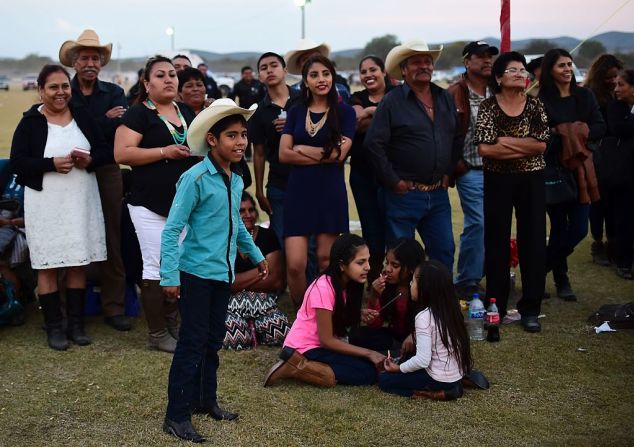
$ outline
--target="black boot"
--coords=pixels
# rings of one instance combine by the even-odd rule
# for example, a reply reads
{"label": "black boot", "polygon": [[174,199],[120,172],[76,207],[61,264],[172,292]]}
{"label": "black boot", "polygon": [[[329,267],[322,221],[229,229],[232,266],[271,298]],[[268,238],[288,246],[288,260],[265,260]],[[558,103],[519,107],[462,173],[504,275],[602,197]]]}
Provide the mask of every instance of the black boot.
{"label": "black boot", "polygon": [[91,344],[90,338],[86,335],[84,325],[84,315],[85,293],[85,289],[68,288],[66,296],[67,307],[68,327],[67,332],[68,338],[76,344],[82,346]]}
{"label": "black boot", "polygon": [[572,288],[567,274],[562,274],[555,277],[555,284],[557,292],[557,296],[565,301],[573,302],[578,300]]}
{"label": "black boot", "polygon": [[68,349],[69,343],[63,329],[63,317],[61,311],[60,295],[58,291],[39,295],[39,302],[43,313],[47,335],[48,343],[50,347],[56,350],[64,350]]}

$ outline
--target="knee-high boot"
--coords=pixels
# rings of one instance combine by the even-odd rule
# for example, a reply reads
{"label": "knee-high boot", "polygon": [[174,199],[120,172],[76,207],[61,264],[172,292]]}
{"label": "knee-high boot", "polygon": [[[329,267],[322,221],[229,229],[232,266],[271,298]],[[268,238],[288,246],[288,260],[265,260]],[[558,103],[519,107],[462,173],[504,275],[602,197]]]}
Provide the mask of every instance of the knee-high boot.
{"label": "knee-high boot", "polygon": [[174,339],[178,340],[178,335],[180,327],[179,316],[178,304],[176,299],[169,298],[165,296],[164,306],[165,314],[165,320],[167,329],[169,333]]}
{"label": "knee-high boot", "polygon": [[141,300],[149,331],[148,342],[148,348],[152,350],[157,350],[174,353],[176,346],[176,341],[167,330],[165,310],[165,296],[158,280],[143,280],[141,290]]}
{"label": "knee-high boot", "polygon": [[39,295],[39,302],[43,313],[47,335],[48,343],[51,348],[57,350],[64,350],[68,349],[69,343],[63,329],[63,316],[61,310],[61,304],[59,290],[51,293]]}
{"label": "knee-high boot", "polygon": [[79,345],[87,345],[91,343],[90,338],[85,334],[84,317],[85,289],[68,288],[66,292],[66,298],[68,325],[67,332],[68,338],[76,344]]}

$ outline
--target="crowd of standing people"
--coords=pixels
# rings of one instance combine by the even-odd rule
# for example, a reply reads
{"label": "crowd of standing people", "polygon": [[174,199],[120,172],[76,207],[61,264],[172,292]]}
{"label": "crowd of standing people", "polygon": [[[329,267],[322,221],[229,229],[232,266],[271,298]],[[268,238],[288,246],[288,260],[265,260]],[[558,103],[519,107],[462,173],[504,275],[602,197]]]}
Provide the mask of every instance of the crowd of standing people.
{"label": "crowd of standing people", "polygon": [[[417,39],[394,47],[385,60],[373,55],[363,56],[358,67],[363,89],[352,94],[337,74],[328,45],[304,40],[286,55],[264,52],[254,68],[245,66],[230,98],[222,98],[204,63],[194,68],[186,56],[149,58],[128,98],[121,88],[98,78],[111,56],[112,44],[102,45],[95,31],[88,30],[60,47],[60,65],[45,65],[38,78],[39,103],[25,113],[12,138],[11,167],[24,188],[24,223],[49,345],[57,351],[91,343],[84,326],[87,265],[97,263],[105,322],[119,331],[132,329],[123,307],[128,279],[121,251],[122,215],[130,217],[142,257],[140,297],[148,329],[148,348],[173,353],[164,432],[195,442],[205,440],[190,424],[194,411],[229,421],[239,416],[218,407],[216,388],[219,348],[244,349],[259,343],[283,346],[278,363],[266,374],[265,387],[289,377],[319,386],[374,384],[395,395],[451,399],[462,396],[463,385],[478,383],[458,301],[482,292],[486,304],[495,297],[502,318],[508,311],[511,227],[515,211],[522,293],[517,306],[524,330],[537,333],[547,274],[552,272],[558,298],[577,301],[568,272],[569,257],[591,228],[593,260],[600,265],[616,264],[617,277],[632,281],[633,219],[634,73],[612,55],[601,55],[591,67],[586,86],[576,84],[571,53],[559,48],[548,51],[539,65],[541,73],[530,85],[528,61],[519,52],[503,52],[483,41],[471,42],[463,48],[464,75],[446,90],[433,82],[434,65],[443,52]],[[455,245],[448,188],[456,186],[464,220],[454,278]],[[361,224],[362,237],[349,233],[347,185],[351,188]],[[287,287],[296,312],[292,325],[276,303]],[[124,198],[120,164],[130,166],[131,185]],[[269,229],[258,225],[258,207],[269,216]],[[244,158],[253,146],[253,178]],[[287,73],[302,75],[297,85],[287,85]],[[255,198],[243,190],[254,182]],[[350,159],[350,177],[346,180],[344,164]],[[73,78],[63,66],[75,69]]]}

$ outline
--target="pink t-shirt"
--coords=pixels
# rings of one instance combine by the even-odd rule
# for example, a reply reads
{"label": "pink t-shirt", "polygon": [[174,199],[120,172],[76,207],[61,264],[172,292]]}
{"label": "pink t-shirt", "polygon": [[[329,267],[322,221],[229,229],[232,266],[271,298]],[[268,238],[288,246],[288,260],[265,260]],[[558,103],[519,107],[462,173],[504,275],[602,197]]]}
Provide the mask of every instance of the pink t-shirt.
{"label": "pink t-shirt", "polygon": [[308,288],[305,293],[303,302],[297,314],[297,316],[285,340],[284,345],[295,349],[302,354],[307,351],[312,349],[321,347],[318,331],[316,309],[322,309],[333,311],[335,302],[335,294],[329,275],[320,275]]}

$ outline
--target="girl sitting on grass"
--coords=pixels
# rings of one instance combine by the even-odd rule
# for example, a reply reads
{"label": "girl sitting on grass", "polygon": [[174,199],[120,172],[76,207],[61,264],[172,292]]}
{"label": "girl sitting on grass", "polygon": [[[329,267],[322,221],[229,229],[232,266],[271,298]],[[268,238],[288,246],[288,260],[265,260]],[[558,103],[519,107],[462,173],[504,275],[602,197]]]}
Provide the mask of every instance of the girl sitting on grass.
{"label": "girl sitting on grass", "polygon": [[383,391],[407,397],[424,397],[440,400],[451,400],[463,396],[462,376],[471,372],[472,363],[469,340],[458,301],[455,296],[451,275],[442,263],[430,260],[417,267],[410,288],[413,309],[416,316],[414,320],[415,328],[416,354],[407,361],[399,365],[393,362],[391,358],[387,358],[384,363],[386,372],[379,376],[379,386]]}
{"label": "girl sitting on grass", "polygon": [[415,270],[426,258],[425,251],[419,242],[412,238],[399,238],[387,250],[385,268],[372,284],[372,295],[368,303],[368,308],[377,311],[377,317],[373,320],[350,336],[350,342],[356,345],[383,352],[390,350],[398,356],[403,342],[412,332],[414,327],[412,308],[412,302],[410,298],[410,284]]}
{"label": "girl sitting on grass", "polygon": [[369,270],[369,249],[362,238],[353,234],[342,234],[333,243],[328,267],[307,289],[296,319],[284,343],[279,362],[272,367],[265,380],[264,386],[269,386],[284,378],[291,378],[319,386],[332,387],[337,383],[347,385],[370,385],[377,382],[377,369],[382,368],[385,355],[378,352],[348,343],[346,338],[349,328],[357,327],[362,319],[366,321],[376,317],[376,311],[361,308],[363,291]]}

